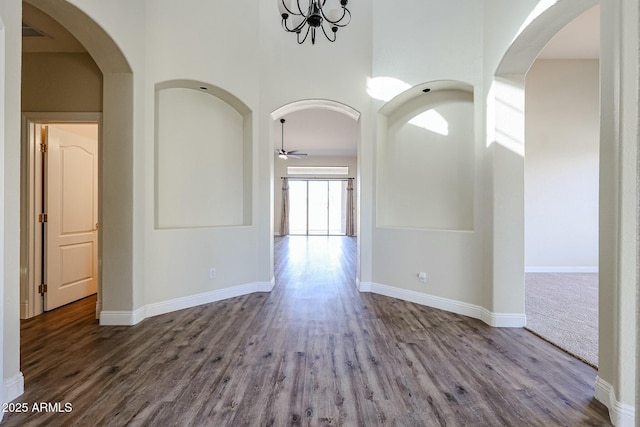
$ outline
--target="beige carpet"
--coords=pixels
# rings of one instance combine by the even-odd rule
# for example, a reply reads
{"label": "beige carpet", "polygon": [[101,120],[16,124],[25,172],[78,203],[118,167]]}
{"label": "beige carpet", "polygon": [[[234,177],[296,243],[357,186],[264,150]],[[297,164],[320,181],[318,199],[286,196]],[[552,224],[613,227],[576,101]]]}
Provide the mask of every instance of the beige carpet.
{"label": "beige carpet", "polygon": [[526,287],[526,306],[527,328],[571,354],[593,366],[598,367],[598,273],[527,273],[525,277]]}

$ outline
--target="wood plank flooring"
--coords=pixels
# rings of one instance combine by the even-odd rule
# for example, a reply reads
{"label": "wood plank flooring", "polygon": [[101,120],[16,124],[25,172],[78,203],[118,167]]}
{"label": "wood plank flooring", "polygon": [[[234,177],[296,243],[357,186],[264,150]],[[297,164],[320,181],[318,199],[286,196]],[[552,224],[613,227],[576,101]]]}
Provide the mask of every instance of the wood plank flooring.
{"label": "wood plank flooring", "polygon": [[606,409],[592,397],[596,371],[522,329],[495,329],[473,319],[373,294],[360,294],[355,287],[355,239],[343,237],[288,237],[276,239],[276,288],[270,293],[253,294],[150,318],[133,327],[100,327],[93,318],[95,299],[89,298],[22,323],[22,366],[27,390],[15,403],[59,402],[73,405],[70,413],[48,412],[7,413],[2,426],[138,425],[167,426],[610,426]]}

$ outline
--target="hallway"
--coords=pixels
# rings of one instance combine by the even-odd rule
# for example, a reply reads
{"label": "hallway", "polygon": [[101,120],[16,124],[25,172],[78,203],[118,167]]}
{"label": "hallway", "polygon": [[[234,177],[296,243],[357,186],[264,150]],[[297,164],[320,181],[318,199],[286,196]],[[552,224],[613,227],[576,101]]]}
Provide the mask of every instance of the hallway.
{"label": "hallway", "polygon": [[355,287],[356,240],[350,237],[276,237],[276,287],[271,293],[257,293],[150,318],[133,327],[100,327],[92,317],[96,300],[89,298],[22,323],[22,369],[25,375],[26,391],[16,402],[59,402],[73,404],[71,413],[6,413],[4,425],[129,425],[276,426],[293,425],[398,426],[455,425],[491,426],[610,425],[606,409],[592,397],[596,371],[522,329],[494,329],[477,320],[373,294],[360,294]]}

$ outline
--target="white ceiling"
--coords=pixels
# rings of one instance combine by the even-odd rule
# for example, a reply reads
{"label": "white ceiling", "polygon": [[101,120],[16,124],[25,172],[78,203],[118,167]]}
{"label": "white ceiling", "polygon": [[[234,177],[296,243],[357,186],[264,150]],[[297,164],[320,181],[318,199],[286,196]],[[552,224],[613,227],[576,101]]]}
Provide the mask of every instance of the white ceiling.
{"label": "white ceiling", "polygon": [[[354,120],[341,113],[324,109],[310,109],[290,113],[285,116],[284,131],[284,149],[288,151],[297,150],[314,156],[356,156],[358,132],[358,123]],[[281,135],[281,123],[277,120],[274,125],[274,148],[279,149],[282,143]]]}

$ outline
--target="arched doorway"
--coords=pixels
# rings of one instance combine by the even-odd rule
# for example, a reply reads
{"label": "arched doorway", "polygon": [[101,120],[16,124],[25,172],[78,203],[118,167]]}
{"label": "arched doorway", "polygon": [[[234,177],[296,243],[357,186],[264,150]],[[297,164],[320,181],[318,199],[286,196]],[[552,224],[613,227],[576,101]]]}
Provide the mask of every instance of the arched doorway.
{"label": "arched doorway", "polygon": [[[319,229],[313,233],[329,235],[335,233],[354,236],[358,241],[360,220],[359,203],[358,180],[359,174],[357,157],[360,140],[359,112],[345,104],[328,100],[301,100],[281,107],[271,113],[271,153],[285,145],[288,150],[295,149],[306,154],[300,159],[285,160],[283,156],[275,156],[272,178],[274,185],[271,220],[274,225],[274,235],[290,234],[288,230],[283,230],[280,225],[283,221],[283,213],[287,209],[282,209],[283,193],[283,181],[298,178],[297,184],[303,184],[306,192],[310,188],[316,188],[324,194],[320,196],[328,200],[332,192],[338,195],[334,198],[343,202],[334,216],[339,217],[342,213],[342,226],[350,221],[346,219],[352,211],[352,231],[340,230],[340,226],[329,225],[331,214],[320,220],[328,223],[325,231]],[[294,234],[308,234],[308,222],[305,222],[305,233],[298,229]],[[275,265],[272,250],[270,266]],[[299,144],[304,140],[304,145],[289,146],[289,143]],[[274,248],[274,238],[272,234],[270,247]],[[305,203],[305,212],[313,211]],[[293,168],[298,170],[296,176]],[[359,267],[359,256],[356,263]],[[356,276],[353,283],[358,281]],[[315,130],[309,130],[312,126]]]}
{"label": "arched doorway", "polygon": [[[541,2],[507,50],[497,70],[488,98],[487,127],[487,143],[490,148],[491,168],[494,179],[491,190],[493,194],[493,252],[493,296],[501,304],[507,294],[512,301],[520,301],[524,309],[524,134],[524,76],[536,57],[548,41],[569,22],[599,2],[566,0],[555,2]],[[613,105],[621,99],[615,82],[624,71],[615,55],[602,51],[600,78],[601,82],[599,232],[599,298],[599,374],[596,380],[595,397],[608,407],[614,424],[621,424],[633,419],[634,388],[620,378],[635,376],[634,355],[623,348],[634,348],[635,326],[630,320],[635,314],[635,307],[626,306],[622,301],[635,295],[621,280],[619,273],[624,261],[619,252],[621,218],[614,213],[623,202],[619,194],[620,179],[619,150],[624,141],[616,126],[620,112],[612,113],[607,107],[608,102]],[[602,21],[603,36],[610,37],[611,46],[620,42],[624,30],[619,21],[625,6],[602,3],[603,16]],[[617,12],[620,16],[612,17]]]}
{"label": "arched doorway", "polygon": [[597,5],[574,19],[547,44],[527,73],[525,85],[526,99],[525,117],[526,127],[525,184],[525,275],[527,328],[594,367],[598,366],[598,214],[600,127],[599,75],[600,13]]}
{"label": "arched doorway", "polygon": [[83,44],[103,74],[103,131],[100,152],[99,179],[100,209],[98,214],[99,230],[99,268],[100,284],[96,310],[101,319],[101,324],[116,323],[106,313],[115,310],[131,310],[133,306],[133,202],[133,75],[131,67],[119,47],[101,27],[80,9],[68,2],[52,2],[44,0],[26,0],[29,4],[45,13],[58,22]]}

